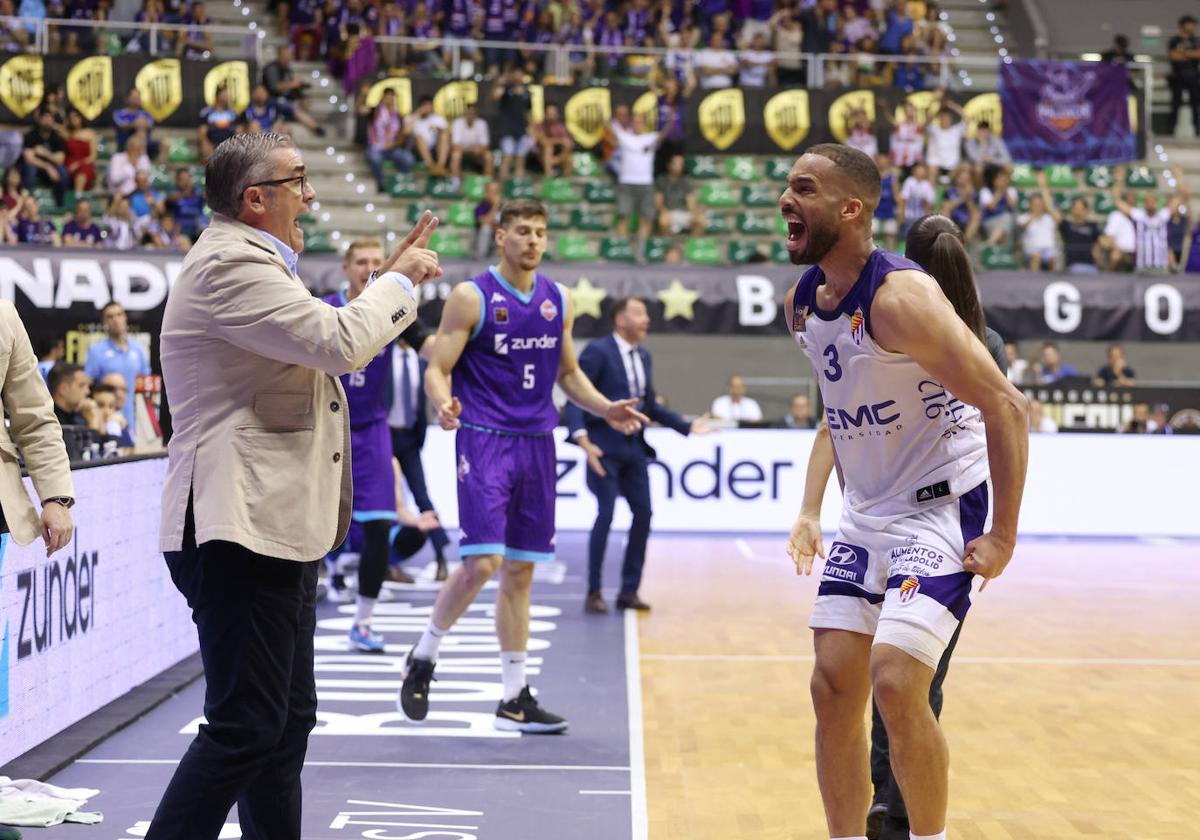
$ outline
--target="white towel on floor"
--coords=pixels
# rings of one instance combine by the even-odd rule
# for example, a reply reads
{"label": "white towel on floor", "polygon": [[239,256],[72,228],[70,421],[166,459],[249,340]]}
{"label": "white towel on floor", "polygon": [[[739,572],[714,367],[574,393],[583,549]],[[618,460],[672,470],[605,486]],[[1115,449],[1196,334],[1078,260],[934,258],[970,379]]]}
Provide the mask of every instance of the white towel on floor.
{"label": "white towel on floor", "polygon": [[99,794],[100,790],[84,788],[65,788],[33,780],[14,780],[0,775],[0,824],[19,826],[44,827],[54,826],[66,822],[93,824],[101,822],[103,818],[99,812],[84,812],[79,810],[90,798]]}

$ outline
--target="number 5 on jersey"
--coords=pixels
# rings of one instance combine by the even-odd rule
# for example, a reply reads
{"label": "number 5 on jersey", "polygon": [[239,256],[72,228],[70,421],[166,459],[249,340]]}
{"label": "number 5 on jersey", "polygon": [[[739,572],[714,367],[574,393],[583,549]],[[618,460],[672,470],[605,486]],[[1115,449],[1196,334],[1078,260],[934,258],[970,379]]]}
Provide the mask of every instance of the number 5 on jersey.
{"label": "number 5 on jersey", "polygon": [[533,389],[535,386],[535,364],[530,363],[525,365],[523,371],[523,377],[522,384],[524,389],[529,390]]}

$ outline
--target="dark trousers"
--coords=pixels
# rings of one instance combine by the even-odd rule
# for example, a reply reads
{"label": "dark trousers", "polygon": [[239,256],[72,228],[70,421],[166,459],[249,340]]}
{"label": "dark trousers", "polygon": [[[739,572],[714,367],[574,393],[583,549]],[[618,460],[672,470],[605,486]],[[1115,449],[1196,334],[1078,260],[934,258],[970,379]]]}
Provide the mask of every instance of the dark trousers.
{"label": "dark trousers", "polygon": [[1170,116],[1171,134],[1176,130],[1179,111],[1183,103],[1185,93],[1191,108],[1193,125],[1195,133],[1200,137],[1200,77],[1171,75],[1168,79],[1171,93]]}
{"label": "dark trousers", "polygon": [[[887,815],[880,840],[909,840],[909,828],[906,807],[890,764],[888,736],[878,706],[872,701],[871,753],[870,758],[872,781],[875,791],[874,801],[886,801],[888,806]],[[943,702],[943,686],[948,670],[950,659],[958,641],[962,626],[960,622],[936,668],[929,692],[929,702],[935,716],[940,718]]]}
{"label": "dark trousers", "polygon": [[43,169],[28,163],[22,163],[23,171],[23,184],[30,192],[42,184],[51,188],[57,206],[62,206],[65,202],[65,193],[70,183],[69,174],[65,166],[56,166],[59,177],[58,181],[54,181]]}
{"label": "dark trousers", "polygon": [[206,720],[181,760],[165,792],[146,836],[147,840],[215,840],[235,802],[243,837],[249,840],[298,840],[301,836],[301,775],[309,734],[316,722],[317,699],[314,676],[315,596],[318,564],[265,557],[232,542],[212,541],[196,547],[190,506],[182,551],[165,553],[172,579],[191,607],[197,628],[206,682],[204,709]]}
{"label": "dark trousers", "polygon": [[[422,436],[406,429],[391,428],[393,453],[398,460],[404,478],[420,511],[433,511],[435,508],[429,496],[421,456]],[[438,556],[442,554],[449,541],[446,531],[440,526],[427,534]]]}
{"label": "dark trousers", "polygon": [[616,500],[620,495],[625,498],[632,512],[632,523],[628,534],[620,590],[622,594],[636,594],[640,585],[652,513],[646,456],[638,453],[627,456],[615,456],[607,453],[601,460],[607,474],[603,478],[590,469],[587,470],[587,486],[597,499],[598,511],[589,540],[589,562],[588,591],[599,591],[601,587],[602,568]]}

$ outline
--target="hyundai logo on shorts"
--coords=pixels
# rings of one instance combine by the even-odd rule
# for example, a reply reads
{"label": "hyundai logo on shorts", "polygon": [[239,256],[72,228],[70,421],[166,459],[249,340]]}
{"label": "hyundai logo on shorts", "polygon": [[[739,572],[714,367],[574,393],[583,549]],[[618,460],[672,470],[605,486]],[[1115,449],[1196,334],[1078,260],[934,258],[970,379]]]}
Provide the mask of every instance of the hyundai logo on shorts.
{"label": "hyundai logo on shorts", "polygon": [[867,553],[864,548],[840,542],[834,542],[830,549],[827,562],[834,565],[847,566],[860,559],[865,565],[867,558]]}

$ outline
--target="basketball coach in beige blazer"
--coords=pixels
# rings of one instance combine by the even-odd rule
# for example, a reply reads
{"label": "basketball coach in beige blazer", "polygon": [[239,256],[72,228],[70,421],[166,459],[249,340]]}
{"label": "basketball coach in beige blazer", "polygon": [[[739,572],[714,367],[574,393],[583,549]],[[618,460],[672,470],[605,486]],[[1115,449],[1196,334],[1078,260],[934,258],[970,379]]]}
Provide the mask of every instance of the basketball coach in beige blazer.
{"label": "basketball coach in beige blazer", "polygon": [[[73,530],[69,508],[74,504],[74,492],[69,463],[60,425],[54,413],[53,405],[26,331],[12,302],[0,301],[0,397],[9,420],[8,428],[0,422],[0,530],[10,532],[17,545],[29,545],[40,534],[45,542],[48,556],[68,544]],[[18,446],[43,507],[40,519],[27,493],[18,461]]]}
{"label": "basketball coach in beige blazer", "polygon": [[312,297],[295,273],[304,237],[297,221],[315,197],[299,152],[288,137],[269,133],[237,135],[216,147],[206,167],[206,194],[214,219],[189,252],[166,304],[161,336],[161,361],[174,427],[162,505],[161,544],[173,580],[193,610],[206,677],[205,722],[187,750],[165,792],[146,837],[216,839],[235,801],[244,838],[301,838],[301,772],[309,733],[316,723],[313,643],[318,560],[345,538],[351,507],[350,432],[339,375],[362,368],[416,318],[413,286],[441,273],[436,254],[425,247],[437,222],[428,212],[381,268],[375,281],[349,305],[337,309]]}

